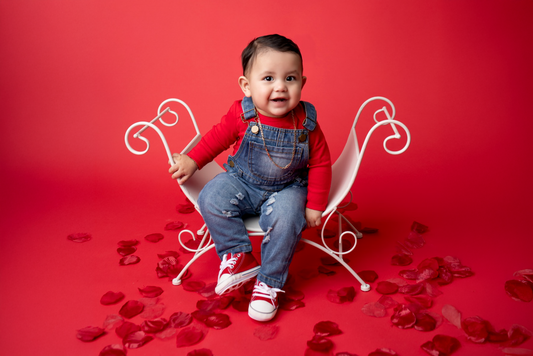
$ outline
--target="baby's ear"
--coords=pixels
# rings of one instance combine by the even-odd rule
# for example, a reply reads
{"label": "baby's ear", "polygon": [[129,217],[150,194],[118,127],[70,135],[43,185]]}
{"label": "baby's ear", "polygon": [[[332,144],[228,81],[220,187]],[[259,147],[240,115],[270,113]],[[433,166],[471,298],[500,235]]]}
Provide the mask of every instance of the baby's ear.
{"label": "baby's ear", "polygon": [[238,80],[238,83],[245,96],[250,97],[251,95],[250,88],[250,84],[248,80],[245,76],[240,76]]}
{"label": "baby's ear", "polygon": [[303,88],[307,81],[307,77],[305,76],[303,76],[302,79],[302,88]]}

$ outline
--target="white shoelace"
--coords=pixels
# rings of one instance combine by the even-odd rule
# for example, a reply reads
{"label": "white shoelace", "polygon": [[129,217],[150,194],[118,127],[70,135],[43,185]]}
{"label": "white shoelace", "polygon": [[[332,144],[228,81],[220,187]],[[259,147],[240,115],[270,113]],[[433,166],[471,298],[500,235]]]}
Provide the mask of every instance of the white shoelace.
{"label": "white shoelace", "polygon": [[276,288],[271,288],[263,282],[260,282],[254,286],[253,295],[254,297],[255,295],[266,298],[270,298],[272,304],[275,305],[275,302],[277,295],[278,292],[284,292],[283,290]]}
{"label": "white shoelace", "polygon": [[221,263],[219,272],[218,277],[219,278],[226,267],[234,268],[235,265],[237,260],[237,257],[233,257],[228,260],[227,258],[228,254],[227,254],[223,256],[223,259]]}

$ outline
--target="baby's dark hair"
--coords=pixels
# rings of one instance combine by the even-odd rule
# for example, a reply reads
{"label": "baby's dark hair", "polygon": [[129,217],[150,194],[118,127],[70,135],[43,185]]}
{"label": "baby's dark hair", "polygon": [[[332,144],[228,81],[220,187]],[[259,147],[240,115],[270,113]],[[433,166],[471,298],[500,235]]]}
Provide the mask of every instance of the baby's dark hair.
{"label": "baby's dark hair", "polygon": [[[302,56],[298,46],[291,40],[283,36],[276,34],[257,37],[249,43],[242,53],[241,56],[243,71],[243,76],[250,69],[254,59],[260,53],[270,49],[282,52],[292,52],[297,54],[302,60]],[[302,61],[302,70],[303,68],[303,59]]]}

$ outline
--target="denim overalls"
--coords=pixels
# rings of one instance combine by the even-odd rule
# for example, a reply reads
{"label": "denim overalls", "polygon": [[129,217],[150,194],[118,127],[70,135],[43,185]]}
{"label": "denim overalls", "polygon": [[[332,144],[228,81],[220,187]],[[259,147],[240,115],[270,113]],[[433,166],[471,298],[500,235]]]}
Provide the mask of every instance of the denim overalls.
{"label": "denim overalls", "polygon": [[[260,215],[259,225],[266,233],[261,246],[261,267],[257,279],[274,288],[282,288],[288,275],[288,269],[296,247],[306,226],[305,213],[307,197],[307,168],[309,157],[309,134],[316,126],[316,112],[314,107],[306,102],[302,102],[306,112],[306,118],[303,123],[304,129],[296,130],[296,147],[294,147],[295,138],[294,130],[278,128],[262,125],[263,136],[272,161],[266,152],[261,134],[254,119],[256,112],[251,98],[245,96],[242,102],[243,113],[242,117],[249,125],[238,150],[224,165],[227,171],[218,175],[205,186],[199,196],[198,203],[201,213],[214,241],[217,253],[221,259],[226,253],[251,252],[252,246],[242,219],[248,216]],[[291,163],[286,169],[279,168]]]}

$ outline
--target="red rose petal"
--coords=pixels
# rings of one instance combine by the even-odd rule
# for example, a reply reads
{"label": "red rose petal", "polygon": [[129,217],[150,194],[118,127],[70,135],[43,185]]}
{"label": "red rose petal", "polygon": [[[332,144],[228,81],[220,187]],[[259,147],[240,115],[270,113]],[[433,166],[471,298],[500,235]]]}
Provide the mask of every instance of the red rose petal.
{"label": "red rose petal", "polygon": [[176,251],[167,251],[161,254],[157,254],[158,258],[163,259],[167,257],[171,257],[171,256],[177,259],[179,257],[179,253]]}
{"label": "red rose petal", "polygon": [[430,229],[426,226],[422,224],[415,221],[414,221],[411,226],[411,230],[416,232],[420,234],[423,234],[429,230]]}
{"label": "red rose petal", "polygon": [[67,237],[68,240],[78,243],[81,243],[89,241],[92,239],[92,235],[88,233],[72,233],[74,234],[69,234]]}
{"label": "red rose petal", "polygon": [[428,314],[422,313],[424,314],[420,314],[416,315],[416,322],[414,326],[415,329],[419,331],[432,331],[436,328],[437,324],[437,322],[433,317]]}
{"label": "red rose petal", "polygon": [[194,205],[191,203],[187,204],[179,204],[176,208],[177,211],[182,214],[189,214],[194,212],[195,210]]}
{"label": "red rose petal", "polygon": [[175,222],[170,222],[165,225],[165,230],[173,231],[178,230],[184,227],[184,223],[179,221],[173,221]]}
{"label": "red rose petal", "polygon": [[280,297],[288,300],[300,300],[304,299],[305,296],[303,292],[298,290],[293,289],[289,287],[289,288],[286,289],[285,293],[281,294]]}
{"label": "red rose petal", "polygon": [[202,289],[206,286],[205,282],[201,281],[187,281],[182,283],[182,286],[184,290],[189,291],[196,292]]}
{"label": "red rose petal", "polygon": [[421,349],[425,351],[428,354],[432,356],[448,356],[440,352],[436,349],[435,345],[432,341],[428,341],[421,345]]}
{"label": "red rose petal", "polygon": [[191,346],[196,344],[200,342],[204,337],[204,332],[200,329],[194,326],[190,326],[185,328],[181,329],[176,338],[176,345],[178,348],[183,347]]}
{"label": "red rose petal", "polygon": [[145,240],[155,243],[163,239],[164,237],[165,236],[159,233],[153,233],[145,236]]}
{"label": "red rose petal", "polygon": [[121,316],[113,314],[107,316],[103,324],[104,329],[107,331],[114,329],[120,326],[124,321],[124,320]]}
{"label": "red rose petal", "polygon": [[377,286],[376,291],[381,294],[387,295],[396,293],[400,287],[396,284],[388,281],[380,281]]}
{"label": "red rose petal", "polygon": [[391,308],[396,307],[399,303],[389,296],[385,295],[382,295],[378,301],[381,304],[387,309]]}
{"label": "red rose petal", "polygon": [[139,316],[144,319],[155,319],[161,317],[164,313],[166,309],[166,307],[163,303],[159,303],[146,305],[146,303],[143,303],[145,306],[143,311]]}
{"label": "red rose petal", "polygon": [[323,266],[319,266],[318,268],[318,272],[322,274],[324,274],[328,276],[331,276],[336,274],[336,272],[327,268]]}
{"label": "red rose petal", "polygon": [[176,312],[171,315],[169,319],[169,327],[174,328],[182,328],[188,325],[192,322],[192,318],[191,314],[182,312]]}
{"label": "red rose petal", "polygon": [[130,240],[122,240],[118,242],[118,245],[122,247],[134,246],[138,244],[139,242],[138,240],[134,239]]}
{"label": "red rose petal", "polygon": [[121,325],[115,329],[116,334],[122,339],[129,334],[132,333],[136,332],[141,330],[140,326],[128,321],[126,321]]}
{"label": "red rose petal", "polygon": [[400,305],[394,308],[394,313],[391,318],[391,323],[401,329],[405,329],[410,328],[414,326],[416,322],[416,317],[414,313],[404,305]]}
{"label": "red rose petal", "polygon": [[489,333],[489,323],[479,317],[475,316],[476,317],[470,317],[463,320],[461,325],[467,336],[467,339],[475,343],[482,343],[486,341],[488,337]]}
{"label": "red rose petal", "polygon": [[129,319],[139,314],[143,311],[144,307],[144,305],[138,301],[134,300],[130,300],[124,304],[118,313],[122,316]]}
{"label": "red rose petal", "polygon": [[[236,310],[242,312],[247,312],[249,307],[250,299],[244,296],[240,297],[238,297],[234,299],[232,303],[232,307]],[[280,306],[281,308],[283,303],[280,300]]]}
{"label": "red rose petal", "polygon": [[168,326],[169,322],[164,318],[159,318],[161,319],[147,320],[143,321],[140,326],[141,326],[141,330],[148,334],[153,334],[158,333],[162,331]]}
{"label": "red rose petal", "polygon": [[510,329],[508,333],[509,342],[508,343],[509,346],[518,346],[530,339],[532,335],[531,331],[520,325],[514,324]]}
{"label": "red rose petal", "polygon": [[126,348],[133,349],[139,348],[141,347],[150,341],[153,340],[153,336],[146,335],[146,333],[142,331],[138,331],[129,334],[124,337],[123,342],[123,343]]}
{"label": "red rose petal", "polygon": [[507,348],[503,348],[502,351],[503,352],[505,356],[532,356],[533,354],[533,350],[529,349],[521,348],[515,348],[505,347]]}
{"label": "red rose petal", "polygon": [[426,309],[430,308],[433,304],[433,300],[431,297],[423,295],[419,295],[421,296],[405,296],[404,299],[410,303],[416,303]]}
{"label": "red rose petal", "polygon": [[217,283],[215,282],[208,284],[202,289],[197,292],[197,293],[205,298],[212,298],[216,296],[217,296],[215,289]]}
{"label": "red rose petal", "polygon": [[404,242],[407,247],[410,248],[417,249],[423,247],[425,243],[425,241],[421,234],[420,234],[415,231],[411,231],[407,238],[406,238]]}
{"label": "red rose petal", "polygon": [[366,270],[358,272],[358,274],[361,279],[367,283],[371,283],[378,279],[378,275],[375,271],[371,270]]}
{"label": "red rose petal", "polygon": [[525,269],[517,271],[512,275],[519,277],[520,277],[532,283],[533,283],[533,269]]}
{"label": "red rose petal", "polygon": [[403,254],[397,254],[391,257],[391,265],[400,266],[406,266],[412,263],[413,261],[411,257],[407,255]]}
{"label": "red rose petal", "polygon": [[198,310],[201,310],[207,312],[212,312],[220,307],[220,299],[209,299],[207,300],[201,300],[197,301],[196,306]]}
{"label": "red rose petal", "polygon": [[316,335],[324,337],[342,334],[342,332],[339,328],[337,323],[330,321],[323,321],[318,323],[314,325],[313,331]]}
{"label": "red rose petal", "polygon": [[447,304],[442,307],[442,314],[451,324],[456,326],[457,328],[461,329],[461,314],[456,308],[452,306]]}
{"label": "red rose petal", "polygon": [[368,303],[363,306],[362,311],[364,314],[370,316],[379,318],[382,317],[386,316],[387,312],[385,306],[378,302],[374,302],[372,303]]}
{"label": "red rose petal", "polygon": [[143,289],[139,288],[138,289],[141,294],[145,297],[150,298],[158,297],[159,296],[163,293],[163,289],[161,287],[155,286],[148,286],[144,288]]}
{"label": "red rose petal", "polygon": [[450,284],[453,280],[453,276],[450,270],[445,266],[440,266],[438,270],[439,275],[438,276],[437,282],[439,285],[443,285]]}
{"label": "red rose petal", "polygon": [[416,270],[401,270],[399,273],[400,277],[401,277],[408,280],[415,280],[417,279],[418,271]]}
{"label": "red rose petal", "polygon": [[213,354],[211,350],[203,348],[204,349],[199,349],[188,352],[186,356],[213,356]]}
{"label": "red rose petal", "polygon": [[426,281],[425,284],[425,288],[426,294],[431,297],[436,297],[444,293],[441,291],[440,291],[438,282],[434,280],[430,281]]}
{"label": "red rose petal", "polygon": [[508,331],[504,329],[503,329],[499,331],[495,331],[489,330],[489,335],[487,341],[493,343],[500,343],[505,342],[509,340]]}
{"label": "red rose petal", "polygon": [[82,341],[87,342],[93,341],[101,336],[105,335],[106,333],[105,329],[98,327],[90,326],[88,326],[78,330],[77,331],[76,337]]}
{"label": "red rose petal", "polygon": [[[190,249],[195,250],[199,247],[200,244],[202,239],[200,238],[192,239],[194,238],[192,238],[187,241],[183,243],[186,247]],[[181,245],[179,250],[186,254],[195,253],[184,249]]]}
{"label": "red rose petal", "polygon": [[139,262],[140,262],[140,258],[138,256],[134,255],[130,255],[123,257],[119,262],[119,263],[122,267],[123,266],[129,265],[136,264]]}
{"label": "red rose petal", "polygon": [[346,288],[342,288],[337,291],[331,290],[329,290],[327,296],[328,300],[332,302],[337,304],[341,304],[347,302],[352,302],[355,296],[355,288],[353,287],[344,287]]}
{"label": "red rose petal", "polygon": [[396,252],[400,253],[398,254],[403,254],[411,256],[413,254],[411,250],[401,242],[397,241],[395,247]]}
{"label": "red rose petal", "polygon": [[110,305],[115,304],[121,301],[125,296],[122,292],[117,292],[109,291],[103,295],[100,300],[100,303],[104,305]]}
{"label": "red rose petal", "polygon": [[517,301],[530,302],[533,298],[533,291],[531,285],[526,281],[513,280],[509,280],[505,282],[504,288],[506,292],[513,300]]}
{"label": "red rose petal", "polygon": [[415,284],[407,284],[399,287],[398,290],[399,293],[411,295],[416,295],[422,293],[425,289],[424,284],[417,283]]}
{"label": "red rose petal", "polygon": [[225,314],[217,313],[218,314],[209,315],[205,321],[205,323],[207,326],[217,330],[224,329],[231,325],[231,322],[229,316]]}
{"label": "red rose petal", "polygon": [[276,337],[279,331],[279,327],[276,325],[265,325],[259,327],[254,330],[254,336],[261,340],[261,341],[265,341],[273,339]]}
{"label": "red rose petal", "polygon": [[332,341],[326,338],[316,335],[311,339],[311,340],[307,341],[307,346],[313,350],[321,352],[326,352],[332,349],[334,345]]}
{"label": "red rose petal", "polygon": [[396,352],[391,349],[387,348],[379,348],[381,349],[377,349],[369,354],[368,356],[396,356],[397,354]]}
{"label": "red rose petal", "polygon": [[167,327],[162,331],[154,334],[155,337],[162,340],[168,340],[173,338],[177,335],[178,329],[176,328]]}
{"label": "red rose petal", "polygon": [[128,246],[126,247],[121,247],[117,248],[117,251],[120,255],[125,256],[130,255],[135,252],[136,252],[137,248],[134,246]]}
{"label": "red rose petal", "polygon": [[449,355],[456,351],[460,348],[460,344],[459,340],[454,337],[449,336],[440,334],[438,334],[433,337],[433,342],[435,346],[436,349],[446,355]]}
{"label": "red rose petal", "polygon": [[[289,311],[293,311],[299,308],[305,307],[305,303],[300,300],[283,300],[285,301],[280,301],[280,307],[282,310]],[[247,306],[245,311],[249,310]]]}
{"label": "red rose petal", "polygon": [[113,344],[107,346],[103,348],[99,354],[99,356],[126,356],[126,350],[123,345],[119,344]]}

